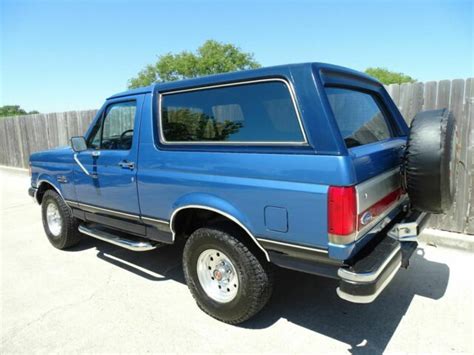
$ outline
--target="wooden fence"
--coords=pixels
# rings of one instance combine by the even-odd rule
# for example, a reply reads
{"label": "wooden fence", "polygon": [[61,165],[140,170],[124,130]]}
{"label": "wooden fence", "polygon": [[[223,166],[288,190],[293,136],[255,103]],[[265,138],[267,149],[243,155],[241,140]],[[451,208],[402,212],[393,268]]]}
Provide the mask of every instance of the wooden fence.
{"label": "wooden fence", "polygon": [[[461,79],[399,85],[395,84],[387,86],[387,90],[409,124],[415,114],[420,111],[447,107],[453,111],[458,123],[459,143],[460,147],[458,161],[457,190],[456,199],[450,212],[445,215],[433,217],[430,223],[435,228],[457,232],[474,234],[474,114],[474,79],[470,78],[466,80]],[[11,117],[0,119],[0,165],[27,168],[29,155],[33,152],[68,144],[69,137],[76,135],[83,135],[97,111],[93,110]]]}
{"label": "wooden fence", "polygon": [[85,111],[75,111],[60,113],[39,114],[23,116],[18,116],[0,119],[0,165],[27,168],[30,154],[34,152],[51,148],[68,145],[70,136],[83,135],[98,110],[87,110]]}
{"label": "wooden fence", "polygon": [[412,120],[416,113],[423,110],[428,110],[448,107],[453,112],[456,119],[459,139],[456,185],[456,197],[450,212],[444,215],[432,216],[430,226],[434,228],[456,232],[474,234],[474,110],[474,77],[466,80],[461,79],[432,82],[396,85],[388,85],[387,90],[395,102],[408,123]]}

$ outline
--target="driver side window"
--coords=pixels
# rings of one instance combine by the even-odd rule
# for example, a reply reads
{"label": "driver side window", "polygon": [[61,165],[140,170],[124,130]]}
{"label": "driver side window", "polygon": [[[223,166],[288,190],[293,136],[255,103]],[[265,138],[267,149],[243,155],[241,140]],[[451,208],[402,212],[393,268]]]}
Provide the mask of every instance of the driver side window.
{"label": "driver side window", "polygon": [[129,101],[108,105],[105,115],[96,129],[89,138],[89,147],[93,149],[110,150],[129,150],[132,146],[134,122],[136,111],[136,101]]}

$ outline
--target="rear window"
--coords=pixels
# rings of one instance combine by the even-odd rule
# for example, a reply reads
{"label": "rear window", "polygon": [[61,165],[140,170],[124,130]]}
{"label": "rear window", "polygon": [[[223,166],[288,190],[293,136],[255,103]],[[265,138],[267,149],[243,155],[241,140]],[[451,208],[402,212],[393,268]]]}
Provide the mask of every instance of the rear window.
{"label": "rear window", "polygon": [[174,93],[163,94],[161,98],[161,120],[162,138],[166,142],[184,143],[193,142],[236,143],[240,142],[251,143],[301,143],[305,141],[292,98],[285,82],[275,81],[242,84]]}
{"label": "rear window", "polygon": [[379,106],[376,98],[370,94],[354,90],[338,88],[326,88],[328,99],[340,131],[348,148],[362,145],[384,140],[391,138],[391,132],[386,118]]}

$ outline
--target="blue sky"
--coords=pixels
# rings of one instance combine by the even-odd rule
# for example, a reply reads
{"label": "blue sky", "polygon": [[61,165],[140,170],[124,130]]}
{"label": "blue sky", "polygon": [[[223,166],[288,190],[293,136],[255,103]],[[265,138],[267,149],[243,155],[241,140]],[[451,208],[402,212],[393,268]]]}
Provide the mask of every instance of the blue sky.
{"label": "blue sky", "polygon": [[43,1],[1,0],[1,78],[0,105],[19,104],[27,110],[46,112],[98,108],[107,96],[126,89],[127,81],[148,63],[153,63],[159,54],[195,49],[207,39],[234,43],[244,50],[253,52],[257,60],[264,66],[296,62],[319,61],[342,65],[361,70],[371,66],[381,66],[406,73],[422,81],[473,77],[473,0],[321,1],[117,1],[96,0],[80,1]]}

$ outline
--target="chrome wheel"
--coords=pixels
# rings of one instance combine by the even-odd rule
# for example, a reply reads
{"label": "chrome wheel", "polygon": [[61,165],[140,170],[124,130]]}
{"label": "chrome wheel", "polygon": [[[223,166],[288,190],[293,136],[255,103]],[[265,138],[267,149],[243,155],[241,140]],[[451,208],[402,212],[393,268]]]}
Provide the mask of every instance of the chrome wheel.
{"label": "chrome wheel", "polygon": [[61,234],[62,226],[62,218],[59,211],[58,207],[55,202],[50,202],[47,206],[46,213],[46,217],[47,223],[49,230],[53,236],[57,237]]}
{"label": "chrome wheel", "polygon": [[214,249],[207,249],[200,254],[197,261],[197,275],[201,286],[209,297],[218,302],[227,303],[233,300],[237,295],[239,287],[239,281],[236,269],[230,259],[225,254],[218,250]]}

